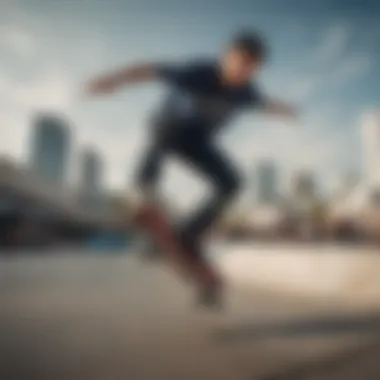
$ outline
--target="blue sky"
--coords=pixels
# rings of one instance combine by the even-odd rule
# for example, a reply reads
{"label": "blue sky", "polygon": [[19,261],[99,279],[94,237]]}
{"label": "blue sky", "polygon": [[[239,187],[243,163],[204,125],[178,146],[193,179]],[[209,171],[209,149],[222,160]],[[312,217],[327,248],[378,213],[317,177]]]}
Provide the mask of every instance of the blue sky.
{"label": "blue sky", "polygon": [[[363,112],[378,105],[380,92],[380,6],[377,1],[329,0],[312,1],[304,0],[238,0],[232,1],[182,0],[0,0],[0,81],[2,138],[0,142],[0,152],[24,160],[27,156],[29,117],[34,110],[48,108],[63,110],[72,120],[75,140],[71,172],[74,179],[77,165],[74,154],[84,146],[93,145],[103,154],[107,166],[106,181],[108,187],[120,188],[131,181],[135,165],[144,143],[149,116],[159,101],[164,90],[158,83],[131,88],[109,98],[90,102],[78,102],[77,94],[83,81],[89,76],[117,66],[142,60],[173,61],[218,54],[231,33],[239,28],[250,26],[261,31],[267,37],[272,58],[258,80],[266,94],[294,103],[300,108],[301,116],[297,125],[290,125],[258,114],[246,115],[236,121],[221,139],[248,178],[256,160],[269,157],[277,161],[285,184],[292,172],[303,169],[314,170],[325,189],[335,188],[346,171],[359,170],[361,162],[360,119]],[[180,190],[196,193],[201,187],[174,163],[169,165],[167,187],[174,194]]]}

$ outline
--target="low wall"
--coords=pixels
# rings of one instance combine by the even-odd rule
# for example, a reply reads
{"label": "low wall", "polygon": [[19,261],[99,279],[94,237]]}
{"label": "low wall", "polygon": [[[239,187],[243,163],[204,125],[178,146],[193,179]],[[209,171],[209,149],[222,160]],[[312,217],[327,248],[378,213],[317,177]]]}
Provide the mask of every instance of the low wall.
{"label": "low wall", "polygon": [[308,297],[312,296],[328,298],[335,298],[356,303],[375,304],[380,304],[380,252],[372,248],[360,248],[356,247],[304,245],[298,246],[267,245],[263,246],[257,245],[235,245],[223,249],[224,251],[216,260],[221,270],[231,282],[247,286],[252,285],[273,291]]}

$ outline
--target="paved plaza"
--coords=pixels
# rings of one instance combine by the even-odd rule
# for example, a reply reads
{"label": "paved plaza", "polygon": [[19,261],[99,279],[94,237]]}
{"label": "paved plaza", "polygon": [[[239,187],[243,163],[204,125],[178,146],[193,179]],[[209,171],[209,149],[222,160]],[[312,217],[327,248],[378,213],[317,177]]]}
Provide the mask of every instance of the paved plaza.
{"label": "paved plaza", "polygon": [[226,312],[219,314],[193,308],[193,291],[173,275],[161,262],[146,263],[131,253],[120,254],[59,252],[2,257],[0,265],[0,379],[9,380],[157,380],[255,380],[310,379],[378,380],[380,376],[380,310],[364,308],[359,310],[351,305],[295,298],[244,286],[231,281],[227,296]]}

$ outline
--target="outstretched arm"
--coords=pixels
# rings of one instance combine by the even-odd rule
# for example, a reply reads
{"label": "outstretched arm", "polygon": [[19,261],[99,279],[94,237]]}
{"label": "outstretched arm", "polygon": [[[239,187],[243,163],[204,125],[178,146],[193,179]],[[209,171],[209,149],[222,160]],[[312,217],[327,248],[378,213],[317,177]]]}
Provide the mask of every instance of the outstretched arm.
{"label": "outstretched arm", "polygon": [[85,90],[88,95],[100,95],[112,92],[120,88],[125,85],[136,83],[143,82],[151,80],[155,78],[157,74],[157,65],[148,63],[149,64],[140,64],[120,69],[114,72],[109,73],[93,79],[88,82]]}

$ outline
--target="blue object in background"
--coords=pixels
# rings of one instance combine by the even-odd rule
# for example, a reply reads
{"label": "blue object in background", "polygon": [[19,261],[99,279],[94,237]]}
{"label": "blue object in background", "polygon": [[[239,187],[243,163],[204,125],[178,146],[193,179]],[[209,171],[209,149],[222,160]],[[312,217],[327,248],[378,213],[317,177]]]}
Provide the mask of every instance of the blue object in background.
{"label": "blue object in background", "polygon": [[123,251],[131,246],[132,240],[132,236],[129,234],[113,233],[109,233],[105,232],[103,233],[99,233],[89,238],[88,244],[89,248],[97,251],[101,251],[105,250],[115,252]]}

